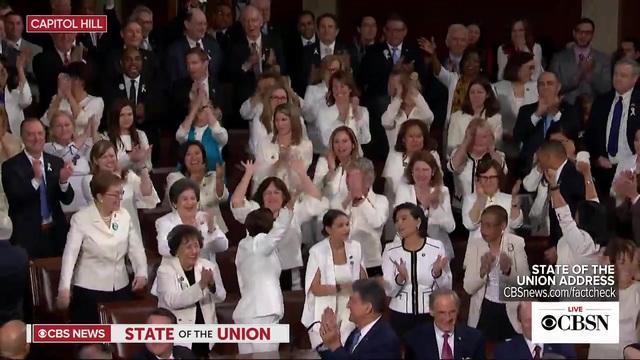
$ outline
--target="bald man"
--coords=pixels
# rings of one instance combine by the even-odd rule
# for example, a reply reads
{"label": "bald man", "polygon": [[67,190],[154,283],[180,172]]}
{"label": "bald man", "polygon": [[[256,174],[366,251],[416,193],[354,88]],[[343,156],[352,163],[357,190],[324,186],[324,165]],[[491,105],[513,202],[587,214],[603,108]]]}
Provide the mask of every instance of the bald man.
{"label": "bald man", "polygon": [[4,324],[0,329],[0,357],[11,359],[23,359],[27,357],[30,348],[26,338],[26,326],[21,320],[13,320]]}
{"label": "bald man", "polygon": [[206,17],[203,11],[197,8],[192,8],[187,13],[183,22],[184,28],[184,32],[182,36],[170,45],[167,51],[167,70],[171,83],[188,76],[186,61],[186,55],[189,49],[196,47],[202,48],[207,54],[209,58],[209,73],[217,78],[223,63],[224,55],[217,41],[211,36],[206,33],[208,25]]}

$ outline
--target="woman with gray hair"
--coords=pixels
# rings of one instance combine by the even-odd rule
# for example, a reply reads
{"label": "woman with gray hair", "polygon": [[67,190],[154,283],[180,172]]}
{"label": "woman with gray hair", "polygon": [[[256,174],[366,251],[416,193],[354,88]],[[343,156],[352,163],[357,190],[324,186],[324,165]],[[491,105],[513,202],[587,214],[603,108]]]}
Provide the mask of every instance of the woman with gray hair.
{"label": "woman with gray hair", "polygon": [[372,161],[363,157],[350,162],[346,169],[347,175],[346,180],[348,192],[346,196],[332,199],[331,208],[343,210],[350,217],[351,231],[351,238],[360,242],[363,252],[362,258],[369,277],[382,276],[382,245],[380,240],[383,228],[387,220],[389,212],[389,204],[386,197],[373,192],[372,187],[375,177],[375,171]]}

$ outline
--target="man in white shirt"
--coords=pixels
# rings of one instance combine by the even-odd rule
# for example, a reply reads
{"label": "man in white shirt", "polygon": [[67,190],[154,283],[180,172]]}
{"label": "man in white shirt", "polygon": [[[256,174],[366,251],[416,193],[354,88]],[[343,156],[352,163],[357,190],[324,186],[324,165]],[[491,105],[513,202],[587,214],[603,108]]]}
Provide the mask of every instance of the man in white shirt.
{"label": "man in white shirt", "polygon": [[485,359],[485,341],[480,331],[461,323],[456,323],[460,307],[460,300],[455,291],[447,288],[438,288],[431,293],[429,300],[430,313],[434,321],[419,326],[410,331],[405,338],[405,357],[411,359],[425,358],[430,359]]}
{"label": "man in white shirt", "polygon": [[448,57],[441,64],[448,70],[452,72],[460,72],[460,63],[463,54],[468,44],[468,29],[463,24],[453,24],[449,26],[446,37],[445,44],[449,50]]}
{"label": "man in white shirt", "polygon": [[569,359],[576,359],[576,354],[574,345],[564,344],[552,344],[534,343],[532,340],[532,303],[529,301],[523,301],[518,304],[518,317],[522,330],[522,334],[519,334],[501,344],[496,347],[494,354],[496,360],[525,359],[531,359],[538,360],[545,358],[543,354],[548,354],[552,353],[563,356],[562,358]]}
{"label": "man in white shirt", "polygon": [[356,329],[352,331],[343,345],[340,339],[340,327],[337,321],[336,315],[331,308],[326,308],[321,318],[320,333],[323,343],[317,348],[322,359],[400,359],[400,341],[391,327],[382,317],[386,305],[386,295],[381,285],[375,279],[359,279],[352,284],[352,292],[348,304],[350,312],[349,320],[356,324]]}

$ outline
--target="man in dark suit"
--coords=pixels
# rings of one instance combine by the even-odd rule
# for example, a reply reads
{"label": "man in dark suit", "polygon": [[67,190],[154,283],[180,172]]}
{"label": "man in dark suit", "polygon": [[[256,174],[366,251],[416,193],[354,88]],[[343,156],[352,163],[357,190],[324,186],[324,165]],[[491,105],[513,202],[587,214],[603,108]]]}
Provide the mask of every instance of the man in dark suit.
{"label": "man in dark suit", "polygon": [[70,163],[65,164],[62,159],[43,152],[45,140],[45,128],[38,118],[28,118],[21,123],[21,137],[25,146],[25,150],[4,162],[2,166],[2,183],[7,197],[9,208],[9,215],[13,223],[13,232],[10,243],[24,247],[30,258],[36,258],[61,256],[65,245],[68,228],[68,224],[60,206],[61,202],[67,205],[73,201],[74,191],[68,181],[73,171]]}
{"label": "man in dark suit", "polygon": [[403,66],[412,67],[421,76],[425,74],[424,65],[420,51],[415,45],[405,41],[408,30],[404,19],[394,13],[387,19],[383,30],[386,42],[374,44],[368,50],[362,61],[358,75],[358,83],[363,92],[363,102],[369,110],[370,118],[370,127],[372,139],[369,145],[364,147],[365,154],[369,157],[382,160],[386,159],[388,152],[388,143],[385,132],[380,120],[390,101],[387,88],[388,78],[393,68]]}
{"label": "man in dark suit", "polygon": [[480,331],[461,323],[456,324],[460,305],[460,299],[452,289],[440,288],[432,292],[429,299],[429,308],[434,321],[419,326],[410,331],[405,338],[405,359],[462,359],[466,358],[477,360],[485,359],[485,341]]}
{"label": "man in dark suit", "polygon": [[[196,358],[190,349],[186,347],[174,345],[173,343],[146,343],[144,349],[133,357],[136,360],[146,360],[169,359],[191,359]],[[146,324],[151,325],[158,325],[177,324],[177,318],[170,310],[163,308],[157,308],[148,315]]]}
{"label": "man in dark suit", "polygon": [[23,319],[23,300],[28,284],[28,256],[26,252],[23,248],[13,245],[8,241],[11,237],[12,231],[12,224],[11,220],[5,211],[0,214],[0,283],[3,284],[3,295],[0,299],[0,325],[12,319]]}
{"label": "man in dark suit", "polygon": [[191,101],[196,98],[198,91],[204,91],[208,98],[216,107],[223,102],[223,95],[220,90],[219,81],[209,71],[210,68],[208,62],[210,61],[206,53],[201,48],[193,48],[187,51],[186,58],[188,76],[175,82],[172,88],[171,97],[173,100],[173,121],[166,123],[170,130],[175,132],[188,113]]}
{"label": "man in dark suit", "polygon": [[356,78],[358,78],[358,73],[360,65],[369,47],[375,44],[378,30],[376,18],[371,15],[364,15],[359,18],[359,20],[356,26],[357,34],[354,38],[348,49],[350,58],[351,67]]}
{"label": "man in dark suit", "polygon": [[223,64],[224,57],[221,48],[214,38],[206,34],[207,26],[206,16],[201,9],[191,9],[187,14],[184,21],[185,31],[182,37],[170,45],[167,51],[167,68],[169,80],[172,82],[187,76],[187,68],[185,62],[185,56],[189,49],[199,47],[204,50],[209,58],[209,73],[217,77]]}
{"label": "man in dark suit", "polygon": [[533,156],[543,142],[552,127],[560,126],[568,134],[570,139],[578,139],[580,124],[577,112],[573,106],[561,100],[560,93],[560,84],[554,73],[545,72],[540,75],[537,83],[539,98],[538,102],[522,106],[519,111],[514,129],[514,141],[522,147],[518,159],[518,175],[523,178],[530,172],[533,161]]}
{"label": "man in dark suit", "polygon": [[[636,61],[628,59],[620,59],[614,67],[613,85],[614,89],[596,99],[593,104],[588,128],[585,135],[588,149],[594,163],[593,170],[599,195],[604,198],[609,192],[618,163],[624,158],[632,156],[635,152],[633,143],[636,131],[640,128],[640,88],[634,87],[640,73],[640,67]],[[622,131],[626,128],[626,132]]]}
{"label": "man in dark suit", "polygon": [[328,308],[323,312],[320,328],[320,333],[323,343],[317,348],[322,359],[330,360],[363,359],[401,359],[400,341],[391,327],[382,317],[386,305],[386,296],[384,290],[376,280],[370,279],[361,279],[354,282],[352,286],[352,294],[349,300],[350,315],[349,320],[356,324],[356,329],[351,332],[343,346],[340,339],[340,328],[337,322],[336,316],[332,309]]}
{"label": "man in dark suit", "polygon": [[156,29],[154,29],[154,15],[151,9],[144,5],[137,5],[128,19],[138,22],[142,30],[142,41],[140,48],[144,50],[151,51],[159,58],[163,57],[164,51],[164,43],[160,32]]}
{"label": "man in dark suit", "polygon": [[[584,177],[576,168],[572,161],[569,161],[564,146],[559,141],[547,140],[540,147],[537,153],[538,164],[543,173],[548,169],[554,170],[556,175],[556,182],[560,192],[568,205],[574,217],[578,204],[585,199],[585,190]],[[549,205],[550,233],[550,242],[553,248],[562,236],[562,231],[553,207]],[[548,191],[553,191],[550,187]]]}
{"label": "man in dark suit", "polygon": [[531,301],[524,301],[519,303],[518,308],[518,319],[521,325],[522,330],[522,334],[519,334],[496,347],[494,353],[495,360],[508,360],[512,359],[533,360],[539,360],[545,358],[553,358],[544,355],[547,354],[554,354],[563,356],[564,359],[576,359],[575,346],[570,344],[551,344],[533,343],[531,339],[532,330],[531,319],[532,321],[531,305]]}
{"label": "man in dark suit", "polygon": [[[305,48],[314,46],[317,41],[316,28],[316,19],[314,13],[307,10],[305,10],[298,15],[297,22],[297,32],[287,40],[286,53],[286,58],[291,60],[295,59],[298,60],[303,58],[305,54]],[[289,71],[292,87],[295,92],[303,97],[306,90],[306,86],[309,80],[309,75],[305,73],[305,66],[303,61],[289,61]]]}
{"label": "man in dark suit", "polygon": [[638,177],[640,177],[637,173],[640,169],[640,165],[636,164],[636,171],[627,170],[622,171],[614,180],[612,185],[613,189],[622,201],[616,206],[617,233],[620,237],[633,239],[636,245],[640,245],[640,198],[638,186]]}
{"label": "man in dark suit", "polygon": [[[111,47],[121,45],[120,39],[118,34],[120,30],[121,25],[116,13],[115,4],[115,0],[106,0],[103,14],[107,16],[107,33],[81,33],[77,34],[77,42],[82,44],[88,51],[90,57],[97,59],[104,59]],[[81,0],[77,12],[80,15],[96,15],[96,0]]]}
{"label": "man in dark suit", "polygon": [[[234,84],[233,109],[239,109],[242,103],[255,92],[257,81],[257,77],[262,73],[276,66],[280,66],[280,72],[284,74],[284,55],[281,45],[270,36],[262,33],[262,16],[259,10],[251,5],[249,5],[244,8],[241,16],[241,20],[245,37],[236,41],[232,46],[231,53],[228,58],[228,69],[227,73],[231,78]],[[245,124],[244,120],[241,124]]]}
{"label": "man in dark suit", "polygon": [[230,28],[233,24],[233,16],[232,7],[228,4],[224,3],[220,3],[215,6],[212,23],[210,24],[214,37],[220,46],[224,54],[230,54],[233,41],[232,41]]}

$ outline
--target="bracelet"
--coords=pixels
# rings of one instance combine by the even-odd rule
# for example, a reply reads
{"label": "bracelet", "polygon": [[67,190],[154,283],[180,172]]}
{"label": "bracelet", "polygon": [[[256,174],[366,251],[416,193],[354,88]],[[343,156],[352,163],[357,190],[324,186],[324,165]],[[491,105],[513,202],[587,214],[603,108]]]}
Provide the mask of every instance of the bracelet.
{"label": "bracelet", "polygon": [[549,186],[549,191],[556,191],[560,189],[560,186],[558,185],[554,186]]}
{"label": "bracelet", "polygon": [[398,281],[398,278],[400,274],[397,274],[395,278],[395,281],[397,285],[403,286],[405,285],[407,280],[405,278],[403,282]]}

